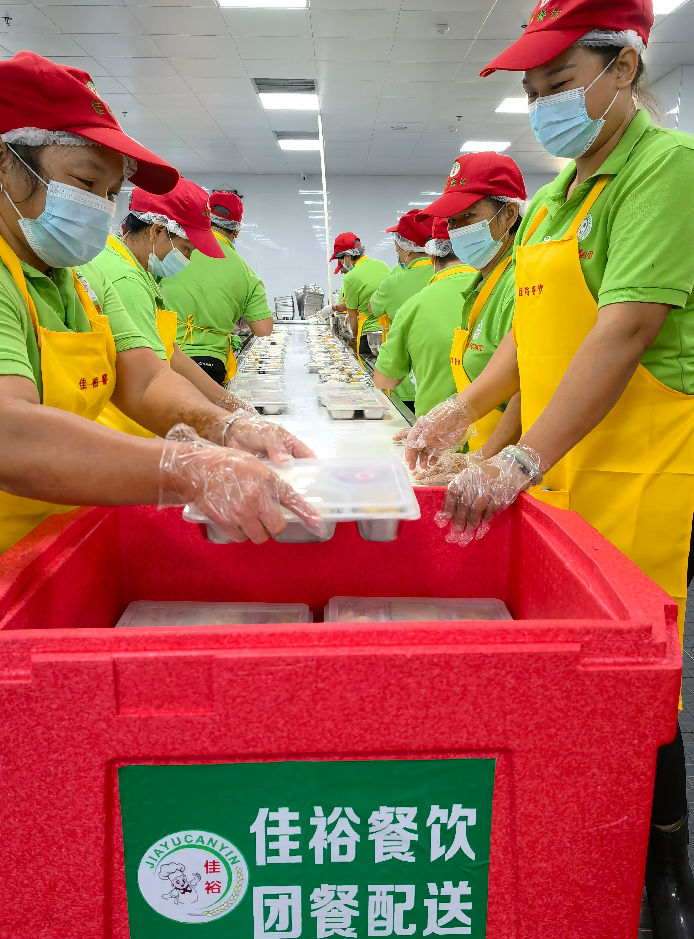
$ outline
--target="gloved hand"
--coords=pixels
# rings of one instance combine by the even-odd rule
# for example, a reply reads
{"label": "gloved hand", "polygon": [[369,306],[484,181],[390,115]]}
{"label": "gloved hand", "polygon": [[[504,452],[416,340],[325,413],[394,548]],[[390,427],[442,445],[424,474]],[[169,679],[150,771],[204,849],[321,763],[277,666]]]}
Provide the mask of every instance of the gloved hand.
{"label": "gloved hand", "polygon": [[245,450],[257,457],[267,457],[273,462],[280,463],[285,462],[292,457],[299,458],[315,458],[313,451],[296,437],[278,425],[265,421],[255,412],[251,414],[239,409],[226,420],[222,420],[213,425],[208,436],[211,441],[228,448]]}
{"label": "gloved hand", "polygon": [[225,390],[224,394],[216,405],[231,412],[235,412],[239,410],[244,410],[254,415],[258,415],[257,410],[249,404],[229,391]]}
{"label": "gloved hand", "polygon": [[476,416],[469,404],[462,396],[456,395],[446,400],[418,419],[407,435],[406,444],[405,459],[412,471],[417,467],[425,468],[435,462],[440,452],[455,447],[460,447],[464,442],[477,434],[474,423]]}
{"label": "gloved hand", "polygon": [[323,319],[327,321],[333,313],[332,305],[327,305],[318,311],[318,315],[322,317]]}
{"label": "gloved hand", "polygon": [[449,450],[440,453],[435,463],[428,467],[415,470],[413,474],[417,485],[432,486],[447,486],[453,479],[473,462],[480,461],[479,451],[465,454]]}
{"label": "gloved hand", "polygon": [[247,537],[257,544],[265,542],[271,534],[279,534],[286,526],[280,510],[281,505],[293,512],[308,529],[324,538],[326,526],[314,509],[268,467],[249,454],[221,447],[200,438],[192,428],[179,424],[170,431],[165,441],[160,462],[160,488],[159,507],[192,504],[235,541],[243,541]]}
{"label": "gloved hand", "polygon": [[436,524],[443,528],[451,524],[446,537],[447,542],[467,545],[474,539],[480,539],[488,532],[492,518],[513,503],[520,493],[534,485],[539,485],[543,479],[542,462],[540,455],[529,447],[509,446],[489,460],[471,459],[465,468],[450,482],[442,510],[435,517]]}

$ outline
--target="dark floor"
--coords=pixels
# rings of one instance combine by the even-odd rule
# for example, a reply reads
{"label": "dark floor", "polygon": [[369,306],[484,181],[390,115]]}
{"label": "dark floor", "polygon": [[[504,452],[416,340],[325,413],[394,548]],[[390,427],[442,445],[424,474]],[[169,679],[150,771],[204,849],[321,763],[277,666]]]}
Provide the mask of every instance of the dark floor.
{"label": "dark floor", "polygon": [[[680,724],[684,741],[687,765],[687,775],[690,806],[692,807],[692,817],[690,817],[690,859],[694,868],[694,581],[689,591],[689,599],[685,623],[685,631],[683,669],[683,686],[682,691],[683,709],[680,715]],[[638,939],[652,939],[649,914],[644,901]]]}

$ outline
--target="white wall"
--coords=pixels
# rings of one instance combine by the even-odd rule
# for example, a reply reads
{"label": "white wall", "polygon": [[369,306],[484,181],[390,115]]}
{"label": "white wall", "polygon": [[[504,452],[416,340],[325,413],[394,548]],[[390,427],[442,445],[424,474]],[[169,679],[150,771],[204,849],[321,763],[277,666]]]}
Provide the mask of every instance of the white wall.
{"label": "white wall", "polygon": [[694,66],[683,66],[674,70],[652,85],[651,92],[656,98],[661,107],[663,126],[694,134]]}
{"label": "white wall", "polygon": [[[279,175],[192,175],[192,179],[209,190],[216,188],[236,188],[244,197],[244,228],[236,241],[239,252],[265,283],[270,306],[274,309],[274,297],[284,295],[308,283],[317,283],[327,291],[327,274],[321,185],[320,176],[308,176],[304,182],[299,176]],[[369,255],[384,260],[391,267],[396,261],[391,235],[385,235],[385,229],[395,224],[400,216],[411,208],[410,202],[429,204],[436,197],[422,194],[428,192],[441,192],[444,180],[439,177],[394,176],[328,176],[331,245],[336,233],[352,230],[360,237]],[[550,180],[551,176],[526,176],[526,185],[530,196]],[[127,211],[127,199],[122,197],[119,209],[121,216]],[[333,277],[333,289],[339,287],[340,275]]]}

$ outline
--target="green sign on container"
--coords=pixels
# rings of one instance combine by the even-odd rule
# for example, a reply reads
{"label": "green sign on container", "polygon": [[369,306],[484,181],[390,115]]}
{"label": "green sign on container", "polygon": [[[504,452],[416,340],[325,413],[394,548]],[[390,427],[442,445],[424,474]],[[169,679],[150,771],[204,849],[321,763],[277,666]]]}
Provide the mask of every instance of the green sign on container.
{"label": "green sign on container", "polygon": [[209,765],[128,766],[118,771],[131,939],[173,939],[190,935],[190,925],[205,925],[204,939],[224,936],[235,939],[313,939],[406,936],[466,936],[483,939],[486,933],[489,860],[495,760],[489,759],[454,759],[213,764]]}

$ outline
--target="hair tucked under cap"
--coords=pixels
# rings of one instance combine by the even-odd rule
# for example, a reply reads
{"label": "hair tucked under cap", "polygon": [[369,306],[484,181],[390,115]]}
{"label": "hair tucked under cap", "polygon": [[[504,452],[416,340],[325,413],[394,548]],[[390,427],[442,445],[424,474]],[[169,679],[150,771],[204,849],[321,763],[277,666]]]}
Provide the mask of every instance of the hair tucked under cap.
{"label": "hair tucked under cap", "polygon": [[186,230],[180,224],[164,215],[152,212],[140,212],[131,210],[131,214],[147,225],[158,224],[162,225],[171,233],[183,238],[187,238]]}
{"label": "hair tucked under cap", "polygon": [[613,31],[596,29],[587,33],[576,42],[576,45],[594,48],[609,47],[634,48],[640,56],[645,52],[646,46],[643,40],[636,31],[632,30]]}
{"label": "hair tucked under cap", "polygon": [[[3,142],[11,146],[12,144],[36,147],[53,145],[66,146],[100,146],[81,136],[62,130],[54,131],[33,127],[23,127],[4,132],[0,136]],[[130,179],[137,171],[137,160],[122,154],[123,162],[123,174],[125,179]]]}

